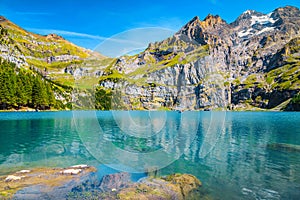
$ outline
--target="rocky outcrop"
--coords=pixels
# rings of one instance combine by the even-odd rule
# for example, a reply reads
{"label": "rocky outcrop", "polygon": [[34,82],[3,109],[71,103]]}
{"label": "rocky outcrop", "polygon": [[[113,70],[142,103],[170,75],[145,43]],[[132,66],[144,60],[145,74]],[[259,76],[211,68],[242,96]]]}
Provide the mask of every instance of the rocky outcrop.
{"label": "rocky outcrop", "polygon": [[47,198],[54,199],[61,199],[65,198],[66,194],[73,188],[81,184],[91,178],[96,170],[95,168],[90,166],[84,165],[77,165],[65,169],[57,168],[37,168],[30,170],[21,170],[13,174],[2,177],[0,177],[0,198],[4,197],[16,199],[43,199]]}
{"label": "rocky outcrop", "polygon": [[7,20],[5,17],[1,16],[0,17],[0,23]]}
{"label": "rocky outcrop", "polygon": [[108,179],[112,178],[112,180],[120,180],[123,186],[121,187],[115,187],[115,185],[111,185],[104,191],[99,189],[98,185],[88,181],[81,186],[73,188],[72,192],[68,195],[67,199],[90,199],[91,197],[95,198],[108,199],[162,199],[160,200],[169,199],[185,200],[194,199],[209,198],[206,193],[202,188],[202,184],[195,176],[187,174],[175,174],[158,178],[144,178],[136,183],[132,183],[129,178],[127,181],[128,175],[125,173],[118,173],[113,175],[107,175],[105,179],[102,179],[101,185],[103,185],[103,181],[111,183],[111,180],[108,181]]}
{"label": "rocky outcrop", "polygon": [[[174,199],[183,200],[203,198],[206,194],[201,188],[202,184],[195,176],[187,174],[173,174],[168,176],[158,177],[146,177],[137,182],[132,182],[130,173],[123,172],[106,175],[99,181],[95,168],[87,165],[76,165],[64,169],[58,168],[39,168],[28,170],[22,170],[10,175],[4,177],[0,177],[0,198],[4,197],[16,199],[87,199]],[[79,173],[70,173],[73,172],[81,172]]]}
{"label": "rocky outcrop", "polygon": [[56,34],[52,33],[53,34],[49,34],[45,37],[48,39],[53,40],[64,40],[64,38]]}

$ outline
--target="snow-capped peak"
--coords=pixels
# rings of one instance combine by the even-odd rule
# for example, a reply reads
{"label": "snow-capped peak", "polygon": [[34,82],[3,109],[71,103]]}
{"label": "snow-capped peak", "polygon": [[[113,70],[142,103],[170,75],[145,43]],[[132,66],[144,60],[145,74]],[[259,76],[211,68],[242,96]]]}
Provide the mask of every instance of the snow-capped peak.
{"label": "snow-capped peak", "polygon": [[248,14],[249,15],[255,11],[251,10],[245,10],[247,11],[243,12],[243,14]]}

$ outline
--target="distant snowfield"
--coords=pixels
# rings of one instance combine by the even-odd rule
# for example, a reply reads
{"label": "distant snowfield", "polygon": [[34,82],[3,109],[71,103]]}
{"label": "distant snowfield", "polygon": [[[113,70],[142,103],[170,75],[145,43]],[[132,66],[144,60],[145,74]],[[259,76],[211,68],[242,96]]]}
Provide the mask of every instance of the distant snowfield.
{"label": "distant snowfield", "polygon": [[275,29],[275,27],[271,26],[278,20],[276,20],[271,17],[272,13],[272,12],[266,15],[258,16],[254,16],[256,15],[251,16],[251,27],[253,27],[253,25],[258,25],[256,24],[263,25],[270,25],[260,30],[256,30],[252,28],[246,29],[248,30],[243,30],[239,32],[238,31],[238,36],[241,37],[245,37],[250,36],[257,35],[261,34],[265,32],[274,31]]}
{"label": "distant snowfield", "polygon": [[255,24],[260,24],[262,25],[270,23],[273,24],[278,20],[275,20],[271,17],[272,13],[268,13],[270,14],[259,16],[250,16],[252,17],[251,22],[251,26]]}

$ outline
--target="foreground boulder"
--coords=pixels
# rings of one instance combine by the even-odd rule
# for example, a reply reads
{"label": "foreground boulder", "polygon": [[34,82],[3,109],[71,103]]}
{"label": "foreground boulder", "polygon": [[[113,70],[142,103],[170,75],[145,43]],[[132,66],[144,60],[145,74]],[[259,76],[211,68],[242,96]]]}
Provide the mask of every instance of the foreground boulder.
{"label": "foreground boulder", "polygon": [[[174,174],[164,177],[150,179],[152,178],[145,179],[138,183],[128,188],[121,190],[117,196],[121,199],[135,199],[139,200],[144,199],[177,199],[181,200],[186,199],[191,199],[194,194],[198,191],[202,184],[195,176],[187,174]],[[200,199],[200,191],[199,194]]]}

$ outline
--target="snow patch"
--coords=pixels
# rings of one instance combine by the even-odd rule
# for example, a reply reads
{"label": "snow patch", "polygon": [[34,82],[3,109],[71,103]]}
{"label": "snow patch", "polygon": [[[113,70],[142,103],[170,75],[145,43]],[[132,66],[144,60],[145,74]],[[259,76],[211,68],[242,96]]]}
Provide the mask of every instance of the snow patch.
{"label": "snow patch", "polygon": [[274,31],[275,29],[275,27],[267,27],[263,29],[256,33],[256,35],[258,35],[265,32]]}
{"label": "snow patch", "polygon": [[241,37],[243,37],[248,36],[253,34],[252,31],[253,33],[253,29],[252,28],[238,32],[238,36]]}
{"label": "snow patch", "polygon": [[256,16],[252,16],[251,21],[251,26],[255,24],[260,24],[262,25],[270,23],[273,24],[278,20],[275,20],[271,17],[272,13],[267,14],[269,15]]}

